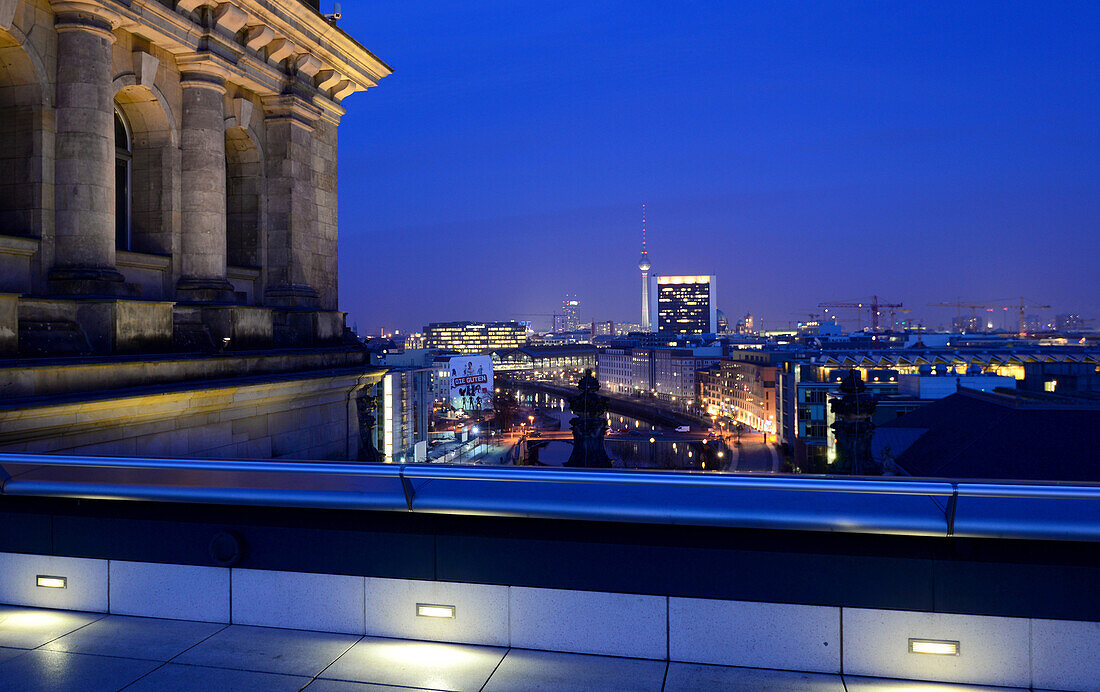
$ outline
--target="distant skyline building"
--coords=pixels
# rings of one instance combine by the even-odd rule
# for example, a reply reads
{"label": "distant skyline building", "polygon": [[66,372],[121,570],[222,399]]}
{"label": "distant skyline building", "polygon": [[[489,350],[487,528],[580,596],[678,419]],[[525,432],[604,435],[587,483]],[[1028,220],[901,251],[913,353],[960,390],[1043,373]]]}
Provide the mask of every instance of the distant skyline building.
{"label": "distant skyline building", "polygon": [[729,332],[729,322],[723,310],[717,310],[717,333],[725,334]]}
{"label": "distant skyline building", "polygon": [[480,322],[461,321],[457,322],[432,323],[423,328],[423,333],[427,348],[451,350],[463,353],[480,353],[521,347],[525,346],[527,341],[526,330],[523,324],[515,321],[499,322]]}
{"label": "distant skyline building", "polygon": [[616,323],[613,321],[594,321],[591,325],[592,336],[606,335],[613,336],[616,334]]}
{"label": "distant skyline building", "polygon": [[1083,330],[1086,326],[1087,321],[1082,318],[1080,314],[1074,314],[1064,313],[1056,315],[1055,322],[1055,326],[1058,331],[1064,331]]}
{"label": "distant skyline building", "polygon": [[639,270],[641,271],[642,287],[642,316],[641,325],[642,331],[648,332],[653,331],[650,310],[650,288],[649,273],[651,266],[648,256],[646,237],[646,222],[645,205],[643,202],[642,209],[642,245],[639,263]]}
{"label": "distant skyline building", "polygon": [[656,316],[656,331],[660,333],[689,334],[702,334],[717,333],[717,300],[716,279],[715,275],[690,275],[686,276],[653,276],[650,281],[650,313]]}
{"label": "distant skyline building", "polygon": [[575,331],[581,328],[579,320],[579,300],[577,295],[566,293],[562,302],[561,314],[554,316],[553,332],[562,332]]}

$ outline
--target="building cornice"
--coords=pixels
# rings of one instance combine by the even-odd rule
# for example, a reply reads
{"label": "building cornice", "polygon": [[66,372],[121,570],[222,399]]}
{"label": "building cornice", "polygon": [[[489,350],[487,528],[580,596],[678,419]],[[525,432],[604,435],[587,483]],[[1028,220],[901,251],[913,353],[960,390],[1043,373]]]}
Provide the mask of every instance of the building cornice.
{"label": "building cornice", "polygon": [[227,80],[264,96],[282,94],[289,85],[304,85],[310,88],[319,107],[330,110],[351,93],[367,89],[392,72],[391,68],[321,16],[295,0],[238,0],[232,3],[209,0],[180,0],[173,7],[156,0],[134,0],[128,4],[114,0],[84,0],[75,4],[95,6],[117,14],[116,28],[142,36],[161,49],[176,55],[205,51],[215,52],[228,61]]}

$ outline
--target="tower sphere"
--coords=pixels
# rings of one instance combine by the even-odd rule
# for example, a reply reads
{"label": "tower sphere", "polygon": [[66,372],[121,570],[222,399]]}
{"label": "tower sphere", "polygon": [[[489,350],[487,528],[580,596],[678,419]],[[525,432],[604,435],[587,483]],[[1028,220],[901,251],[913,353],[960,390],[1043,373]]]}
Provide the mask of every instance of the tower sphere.
{"label": "tower sphere", "polygon": [[651,265],[646,255],[643,255],[640,260],[638,266],[641,271],[647,272],[651,269]]}

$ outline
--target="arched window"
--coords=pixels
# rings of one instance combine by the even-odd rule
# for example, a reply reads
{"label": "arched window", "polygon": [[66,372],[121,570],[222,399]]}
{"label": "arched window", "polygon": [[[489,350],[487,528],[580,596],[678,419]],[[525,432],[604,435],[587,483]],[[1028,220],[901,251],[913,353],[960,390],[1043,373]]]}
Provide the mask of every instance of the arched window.
{"label": "arched window", "polygon": [[132,194],[131,190],[132,140],[128,124],[121,112],[116,107],[114,121],[115,153],[116,247],[121,250],[131,250],[131,206]]}

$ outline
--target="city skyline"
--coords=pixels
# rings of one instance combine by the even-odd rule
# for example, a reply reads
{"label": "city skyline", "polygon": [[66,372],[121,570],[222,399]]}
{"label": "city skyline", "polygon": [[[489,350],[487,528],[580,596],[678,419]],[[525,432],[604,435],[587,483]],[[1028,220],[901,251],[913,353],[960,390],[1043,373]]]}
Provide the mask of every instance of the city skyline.
{"label": "city skyline", "polygon": [[653,273],[723,275],[728,316],[751,311],[776,324],[813,311],[819,302],[864,299],[874,294],[915,307],[927,320],[948,323],[955,311],[925,307],[930,303],[1021,296],[1066,312],[1097,316],[1100,279],[1091,264],[1100,247],[1100,174],[1095,117],[1100,105],[1095,66],[1100,60],[1100,7],[1086,4],[924,3],[918,6],[793,4],[729,8],[614,2],[531,7],[492,2],[452,8],[421,2],[374,4],[369,15],[348,7],[339,25],[364,37],[396,69],[381,91],[357,97],[341,128],[341,305],[364,332],[382,326],[411,329],[442,319],[509,319],[514,313],[550,313],[564,291],[580,294],[590,318],[639,321],[637,266],[640,204],[646,202]]}

